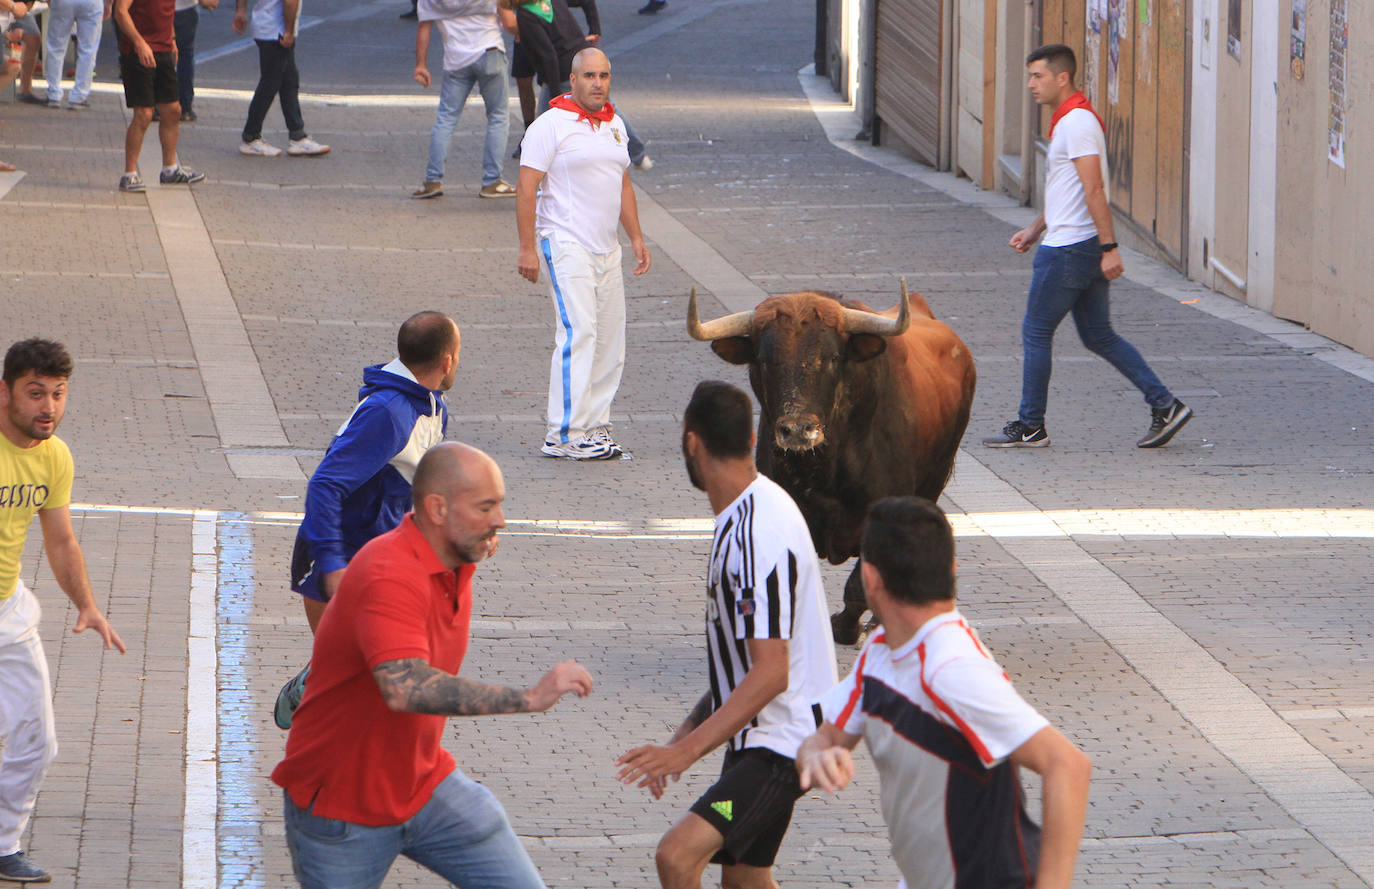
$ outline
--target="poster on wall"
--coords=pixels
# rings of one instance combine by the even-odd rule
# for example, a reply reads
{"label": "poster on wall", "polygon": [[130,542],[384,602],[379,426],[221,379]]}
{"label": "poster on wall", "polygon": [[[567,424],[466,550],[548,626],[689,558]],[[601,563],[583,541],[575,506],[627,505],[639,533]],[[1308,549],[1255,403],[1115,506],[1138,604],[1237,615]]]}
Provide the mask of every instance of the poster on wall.
{"label": "poster on wall", "polygon": [[1345,169],[1346,123],[1346,102],[1348,27],[1348,0],[1331,0],[1330,15],[1330,54],[1329,77],[1330,103],[1328,137],[1328,159],[1341,168]]}
{"label": "poster on wall", "polygon": [[1229,0],[1228,6],[1227,29],[1227,51],[1234,59],[1241,60],[1241,54],[1242,0]]}
{"label": "poster on wall", "polygon": [[1292,0],[1292,17],[1290,29],[1290,70],[1295,78],[1302,79],[1305,72],[1305,54],[1307,11],[1307,0]]}
{"label": "poster on wall", "polygon": [[1108,0],[1107,30],[1108,36],[1108,95],[1110,104],[1115,105],[1119,102],[1119,82],[1121,42],[1123,29],[1129,25],[1129,18],[1124,9],[1126,0]]}
{"label": "poster on wall", "polygon": [[1107,0],[1086,0],[1086,20],[1088,32],[1085,38],[1085,57],[1082,61],[1082,84],[1081,89],[1087,98],[1095,105],[1101,105],[1098,87],[1099,82],[1101,35],[1103,21],[1106,13],[1105,4]]}

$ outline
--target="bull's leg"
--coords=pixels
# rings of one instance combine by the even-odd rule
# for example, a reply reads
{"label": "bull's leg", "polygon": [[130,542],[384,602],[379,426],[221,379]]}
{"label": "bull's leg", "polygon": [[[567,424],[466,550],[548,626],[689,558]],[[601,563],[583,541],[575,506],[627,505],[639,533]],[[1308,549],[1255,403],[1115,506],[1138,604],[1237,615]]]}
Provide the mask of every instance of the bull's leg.
{"label": "bull's leg", "polygon": [[843,608],[831,616],[832,633],[835,643],[843,645],[853,645],[860,639],[859,621],[867,606],[861,578],[860,561],[855,559],[854,567],[846,583],[843,596]]}

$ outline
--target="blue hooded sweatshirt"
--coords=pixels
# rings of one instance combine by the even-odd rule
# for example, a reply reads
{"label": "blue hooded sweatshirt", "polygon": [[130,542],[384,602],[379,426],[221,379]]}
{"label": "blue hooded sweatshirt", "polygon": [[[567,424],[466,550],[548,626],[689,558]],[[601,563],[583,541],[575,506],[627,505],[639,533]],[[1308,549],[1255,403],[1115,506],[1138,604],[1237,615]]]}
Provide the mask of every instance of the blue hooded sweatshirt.
{"label": "blue hooded sweatshirt", "polygon": [[322,599],[317,582],[324,574],[344,568],[359,549],[372,538],[396,527],[411,507],[411,484],[416,466],[425,452],[445,437],[448,415],[443,393],[421,385],[399,359],[365,368],[357,407],[340,428],[308,484],[304,519],[298,531],[291,571],[293,590]]}

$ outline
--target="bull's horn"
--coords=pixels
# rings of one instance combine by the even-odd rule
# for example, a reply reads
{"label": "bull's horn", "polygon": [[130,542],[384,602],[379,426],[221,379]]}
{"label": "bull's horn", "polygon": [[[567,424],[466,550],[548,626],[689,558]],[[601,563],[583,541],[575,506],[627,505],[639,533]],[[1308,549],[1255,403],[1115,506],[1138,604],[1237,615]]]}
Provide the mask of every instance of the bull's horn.
{"label": "bull's horn", "polygon": [[708,321],[704,324],[699,321],[696,293],[696,289],[694,285],[689,300],[687,323],[687,330],[690,336],[699,341],[713,341],[727,338],[747,335],[751,331],[753,311],[736,313]]}
{"label": "bull's horn", "polygon": [[848,308],[842,308],[845,321],[845,329],[850,334],[872,334],[886,336],[900,335],[908,329],[910,321],[909,312],[909,297],[904,277],[902,283],[901,300],[897,317],[893,319],[879,314]]}

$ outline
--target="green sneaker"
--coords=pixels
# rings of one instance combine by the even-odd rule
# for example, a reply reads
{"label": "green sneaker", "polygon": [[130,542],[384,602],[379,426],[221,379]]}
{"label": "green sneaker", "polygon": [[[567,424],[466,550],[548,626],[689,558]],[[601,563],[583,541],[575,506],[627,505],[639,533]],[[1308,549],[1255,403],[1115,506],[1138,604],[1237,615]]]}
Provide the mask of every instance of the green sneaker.
{"label": "green sneaker", "polygon": [[276,699],[273,712],[274,722],[280,730],[289,730],[292,724],[294,713],[301,703],[305,691],[306,681],[310,671],[309,664],[283,686]]}

